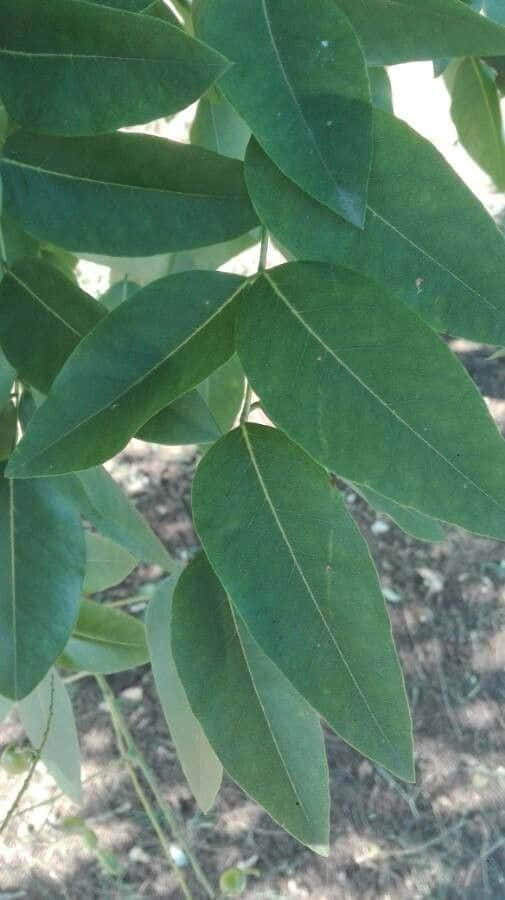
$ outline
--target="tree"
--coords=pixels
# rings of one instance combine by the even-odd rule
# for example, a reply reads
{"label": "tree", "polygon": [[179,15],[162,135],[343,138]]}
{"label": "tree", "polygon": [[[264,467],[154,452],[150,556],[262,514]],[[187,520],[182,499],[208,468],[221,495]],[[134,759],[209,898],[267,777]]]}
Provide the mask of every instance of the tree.
{"label": "tree", "polygon": [[[80,800],[78,751],[70,705],[56,667],[95,674],[110,703],[120,745],[132,743],[103,675],[151,661],[160,699],[187,778],[203,810],[212,806],[223,768],[291,834],[323,854],[328,846],[328,780],[320,717],[345,741],[401,779],[414,780],[411,722],[404,684],[376,571],[363,539],[344,506],[335,475],[421,540],[440,540],[446,522],[501,540],[505,539],[505,446],[476,388],[442,338],[447,333],[499,346],[505,343],[505,241],[492,220],[433,147],[392,114],[386,65],[432,58],[453,90],[453,114],[462,142],[500,187],[503,180],[503,139],[497,89],[505,38],[491,2],[483,14],[458,0],[368,0],[203,0],[170,4],[140,0],[13,0],[1,10],[0,91],[3,100],[2,219],[0,306],[2,479],[0,483],[0,691],[3,712],[16,702],[27,734],[65,791]],[[193,485],[193,517],[203,549],[182,572],[101,465],[136,436],[155,443],[200,443],[205,449]],[[79,252],[131,259],[170,252],[172,273],[140,288],[126,280],[96,303],[68,276]],[[139,560],[158,563],[166,572],[142,622],[88,598],[124,577]],[[189,145],[118,130],[172,114],[200,99]],[[250,279],[216,270],[239,249],[260,242],[258,272]],[[291,261],[267,269],[270,236]],[[254,394],[272,425],[248,422]],[[488,126],[474,129],[475,111]]]}

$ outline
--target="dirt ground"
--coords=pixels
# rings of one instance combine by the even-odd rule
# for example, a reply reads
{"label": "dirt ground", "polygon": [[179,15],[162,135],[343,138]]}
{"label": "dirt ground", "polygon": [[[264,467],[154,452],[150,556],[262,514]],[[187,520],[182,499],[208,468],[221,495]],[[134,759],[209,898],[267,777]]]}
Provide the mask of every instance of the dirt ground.
{"label": "dirt ground", "polygon": [[[358,755],[327,729],[332,799],[331,855],[325,861],[293,841],[226,777],[214,809],[207,817],[198,812],[182,774],[156,699],[148,667],[110,679],[134,733],[162,785],[164,795],[186,827],[189,840],[214,886],[225,868],[241,863],[256,869],[243,896],[249,900],[308,898],[312,900],[414,900],[418,898],[505,898],[505,546],[450,529],[445,542],[433,546],[410,539],[347,490],[347,504],[369,542],[380,573],[405,674],[415,728],[417,785],[404,786]],[[123,769],[119,768],[108,716],[92,678],[70,685],[81,739],[85,801],[80,814],[99,836],[100,846],[113,852],[122,869],[118,877],[106,873],[79,838],[61,834],[61,817],[78,811],[62,798],[15,817],[0,855],[0,899],[90,900],[124,898],[179,899],[182,895],[162,855]],[[193,450],[161,448],[161,452],[135,441],[113,464],[112,470],[171,551],[183,559],[195,551],[196,541],[191,525],[188,494],[197,456]],[[489,361],[489,348],[457,341],[453,346],[486,397],[501,427],[505,425],[505,360]],[[57,793],[41,763],[21,807],[25,810]],[[132,595],[161,576],[155,567],[141,567],[113,595],[117,597]],[[12,715],[0,733],[0,745],[23,736]],[[0,780],[0,792],[13,792],[20,784]],[[195,899],[205,896],[189,878]]]}

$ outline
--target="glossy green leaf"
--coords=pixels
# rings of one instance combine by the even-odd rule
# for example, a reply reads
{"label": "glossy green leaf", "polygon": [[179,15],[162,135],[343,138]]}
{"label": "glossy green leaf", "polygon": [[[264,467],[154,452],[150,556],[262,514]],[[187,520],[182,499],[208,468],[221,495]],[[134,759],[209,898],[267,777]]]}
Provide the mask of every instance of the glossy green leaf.
{"label": "glossy green leaf", "polygon": [[55,670],[51,669],[44,678],[31,693],[18,704],[18,710],[21,722],[34,748],[37,749],[41,746],[50,716],[49,732],[41,754],[41,758],[60,789],[76,804],[81,804],[82,800],[80,751],[74,715],[68,694],[64,684]]}
{"label": "glossy green leaf", "polygon": [[0,284],[0,342],[6,356],[21,378],[46,393],[68,357],[80,341],[107,313],[96,301],[70,281],[57,269],[43,261],[32,257],[19,261],[10,268]]}
{"label": "glossy green leaf", "polygon": [[150,657],[146,642],[144,625],[134,617],[116,609],[85,599],[81,603],[78,620],[63,653],[58,660],[59,664],[71,669],[98,674],[109,674],[135,668],[146,663]]}
{"label": "glossy green leaf", "polygon": [[178,671],[194,712],[227,772],[289,832],[324,855],[328,853],[329,811],[328,773],[320,724],[318,716],[256,644],[238,613],[234,613],[225,592],[202,554],[194,560],[181,576],[174,593],[172,631],[172,647]]}
{"label": "glossy green leaf", "polygon": [[245,388],[245,376],[238,357],[234,355],[231,359],[212,374],[198,389],[208,405],[214,418],[223,434],[231,429],[241,409],[244,398]]}
{"label": "glossy green leaf", "polygon": [[[194,524],[211,563],[238,613],[242,616],[254,639],[297,689],[344,740],[403,779],[412,779],[411,726],[403,682],[379,583],[368,549],[325,471],[277,430],[249,424],[228,434],[210,449],[199,465],[193,487]],[[286,389],[302,409],[306,401],[291,370],[286,372]],[[188,679],[183,676],[178,648],[179,633],[174,629],[174,651],[177,665],[192,703]],[[207,591],[195,617],[203,622],[210,604]],[[201,639],[196,639],[197,622],[193,622],[193,646],[198,646],[194,667],[201,661]],[[217,628],[217,611],[212,611],[207,628],[213,641]],[[282,346],[290,344],[291,330],[284,334]],[[202,690],[208,687],[208,678],[201,677]],[[300,352],[297,346],[296,359],[300,363]],[[193,702],[194,714],[201,715]],[[330,419],[339,418],[335,410]]]}
{"label": "glossy green leaf", "polygon": [[191,143],[195,144],[225,156],[243,160],[251,132],[249,128],[233,107],[225,98],[213,91],[210,96],[203,97],[199,102],[196,115],[191,127],[190,134]]}
{"label": "glossy green leaf", "polygon": [[126,549],[139,561],[159,565],[166,571],[171,571],[174,565],[174,561],[168,552],[132,503],[128,499],[119,486],[103,467],[99,467],[73,475],[61,477],[54,480],[56,486],[76,507],[82,515],[102,533]]}
{"label": "glossy green leaf", "polygon": [[455,71],[446,73],[446,81],[450,85],[451,101],[451,115],[461,144],[467,152],[494,182],[497,188],[503,190],[505,186],[505,144],[499,96],[491,70],[477,58],[471,57],[454,62]]}
{"label": "glossy green leaf", "polygon": [[372,103],[376,107],[388,113],[393,113],[392,87],[387,70],[383,67],[373,67],[368,70],[370,82]]}
{"label": "glossy green leaf", "polygon": [[[78,346],[57,377],[46,401],[35,414],[9,462],[10,474],[16,477],[30,477],[37,474],[57,474],[89,468],[115,455],[145,423],[171,402],[195,386],[234,353],[234,325],[240,297],[248,283],[238,276],[217,272],[193,271],[172,276],[153,282],[109,314]],[[142,352],[132,353],[130,349],[138,344],[140,334]]]}
{"label": "glossy green leaf", "polygon": [[219,87],[249,126],[264,149],[285,174],[311,195],[359,227],[363,225],[372,146],[370,88],[361,48],[348,21],[332,0],[318,0],[293,4],[291,0],[208,0],[197,18],[198,32],[206,42],[220,50],[234,64],[219,82]]}
{"label": "glossy green leaf", "polygon": [[106,537],[87,531],[85,535],[86,549],[86,567],[83,585],[83,593],[92,594],[106,589],[122,582],[133,570],[136,566],[136,560],[129,552],[113,541]]}
{"label": "glossy green leaf", "polygon": [[9,400],[6,405],[0,408],[0,462],[5,461],[10,455],[15,445],[17,433],[17,413],[16,408],[13,403]]}
{"label": "glossy green leaf", "polygon": [[458,0],[369,0],[337,0],[338,4],[348,16],[357,34],[369,65],[376,66],[389,65],[416,60],[429,60],[439,57],[456,57],[492,54],[505,54],[505,29],[486,19]]}
{"label": "glossy green leaf", "polygon": [[440,523],[434,519],[424,515],[413,509],[401,505],[385,497],[373,490],[353,485],[355,489],[375,510],[388,516],[406,533],[419,540],[433,542],[443,541],[446,536],[444,529]]}
{"label": "glossy green leaf", "polygon": [[109,312],[134,295],[141,288],[137,283],[125,279],[113,285],[100,297],[100,301]]}
{"label": "glossy green leaf", "polygon": [[228,68],[229,64],[219,53],[192,38],[182,30],[151,16],[133,16],[129,13],[74,0],[18,0],[14,3],[2,4],[0,19],[2,42],[0,50],[0,92],[9,116],[20,126],[42,132],[75,136],[111,132],[122,126],[141,124],[181,110],[200,97]]}
{"label": "glossy green leaf", "polygon": [[0,480],[0,692],[11,699],[19,699],[29,694],[47,672],[65,645],[77,617],[85,562],[84,536],[78,516],[73,507],[59,493],[50,480],[40,479],[20,483]]}
{"label": "glossy green leaf", "polygon": [[183,250],[227,241],[253,228],[258,223],[248,197],[241,162],[219,156],[201,148],[142,134],[119,133],[88,138],[57,138],[18,132],[11,136],[5,146],[0,171],[3,180],[5,209],[30,234],[72,251],[136,257]]}
{"label": "glossy green leaf", "polygon": [[188,445],[213,442],[222,434],[206,402],[197,390],[192,390],[168,406],[151,419],[137,432],[136,437],[145,441],[168,445]]}
{"label": "glossy green leaf", "polygon": [[[435,148],[400,121],[378,110],[374,110],[375,136],[375,157],[370,181],[367,216],[364,232],[354,229],[303,193],[272,164],[255,142],[249,146],[246,163],[248,185],[254,203],[262,219],[282,246],[295,257],[344,265],[385,284],[438,330],[492,344],[505,344],[505,239],[479,202],[458,178]],[[472,234],[472,253],[468,252],[468,233]],[[406,202],[406,197],[415,198],[415,202]]]}
{"label": "glossy green leaf", "polygon": [[171,634],[172,600],[175,579],[166,579],[159,585],[148,606],[146,616],[146,634],[150,652],[152,669],[158,695],[182,769],[199,806],[204,812],[208,812],[213,805],[220,787],[222,778],[222,767],[210,745],[200,724],[193,714],[173,660]]}
{"label": "glossy green leaf", "polygon": [[505,540],[505,445],[474,383],[444,342],[410,309],[374,283],[350,271],[314,263],[295,263],[273,269],[254,283],[238,323],[237,348],[242,364],[269,417],[327,468],[365,488],[369,487],[405,506],[484,535]]}

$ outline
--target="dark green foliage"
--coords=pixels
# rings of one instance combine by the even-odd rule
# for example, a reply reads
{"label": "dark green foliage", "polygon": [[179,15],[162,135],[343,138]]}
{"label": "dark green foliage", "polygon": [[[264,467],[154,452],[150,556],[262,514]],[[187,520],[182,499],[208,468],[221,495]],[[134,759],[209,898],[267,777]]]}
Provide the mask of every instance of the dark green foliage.
{"label": "dark green foliage", "polygon": [[[0,20],[0,463],[0,718],[17,702],[21,723],[62,790],[81,802],[79,750],[70,701],[56,667],[103,675],[150,662],[163,710],[185,775],[203,811],[211,809],[224,769],[290,833],[323,855],[328,848],[328,780],[320,717],[348,744],[404,781],[414,779],[412,728],[404,684],[380,583],[367,547],[341,499],[335,474],[412,536],[442,542],[445,522],[505,540],[505,445],[471,380],[446,344],[445,333],[498,346],[505,343],[505,240],[484,209],[433,146],[396,118],[386,66],[409,60],[432,60],[449,87],[458,139],[501,191],[505,184],[505,158],[499,97],[504,81],[505,23],[499,2],[449,0],[197,0],[177,6],[180,16],[160,0],[3,0]],[[101,464],[134,437],[159,444],[201,444],[192,497],[194,524],[204,550],[181,569]],[[161,580],[146,611],[145,623],[89,597],[125,579],[139,560],[172,574]],[[118,130],[170,115],[199,100],[187,143]],[[96,302],[77,285],[78,258],[91,255],[110,262],[117,283]],[[246,276],[216,270],[257,243],[259,268]],[[272,234],[289,262],[269,268],[268,234]],[[267,425],[249,423],[253,403],[262,407]]]}

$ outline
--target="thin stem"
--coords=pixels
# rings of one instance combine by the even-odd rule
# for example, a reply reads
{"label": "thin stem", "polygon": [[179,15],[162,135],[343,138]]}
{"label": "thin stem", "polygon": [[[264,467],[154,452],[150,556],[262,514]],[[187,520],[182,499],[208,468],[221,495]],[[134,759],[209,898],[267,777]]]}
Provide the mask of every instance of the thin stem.
{"label": "thin stem", "polygon": [[262,229],[260,249],[260,255],[259,259],[258,272],[262,272],[266,269],[267,259],[269,243],[269,235],[268,231],[264,225]]}
{"label": "thin stem", "polygon": [[35,769],[48,738],[49,733],[52,720],[54,705],[54,675],[51,675],[51,682],[50,699],[47,723],[42,738],[40,746],[36,751],[31,765],[21,787],[0,826],[0,835],[4,832],[12,817],[18,808],[21,800],[28,788],[33,776]]}
{"label": "thin stem", "polygon": [[[209,897],[214,898],[214,892],[191,849],[188,845],[175,816],[162,797],[161,789],[156,777],[138,748],[114,695],[104,677],[100,675],[95,675],[97,682],[107,702],[116,734],[120,736],[120,746],[125,748],[122,754],[128,766],[137,766],[142,773],[165,819],[175,838],[187,857],[194,871],[196,877]],[[171,856],[170,863],[174,866]]]}

